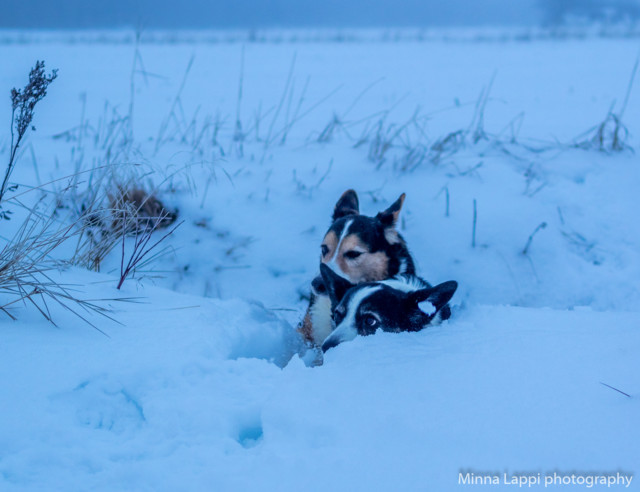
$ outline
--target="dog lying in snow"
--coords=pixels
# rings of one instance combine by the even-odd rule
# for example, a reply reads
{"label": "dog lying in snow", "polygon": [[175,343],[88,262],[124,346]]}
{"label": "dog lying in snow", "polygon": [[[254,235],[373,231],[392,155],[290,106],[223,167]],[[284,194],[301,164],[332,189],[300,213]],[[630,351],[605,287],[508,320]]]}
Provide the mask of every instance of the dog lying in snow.
{"label": "dog lying in snow", "polygon": [[332,313],[335,329],[323,342],[321,351],[325,352],[343,342],[352,340],[358,335],[371,335],[379,329],[389,332],[419,331],[429,324],[435,324],[450,317],[451,311],[448,303],[457,289],[457,282],[453,281],[444,282],[434,287],[415,275],[399,275],[391,279],[354,285],[336,273],[325,264],[320,264],[321,273],[331,301]]}
{"label": "dog lying in snow", "polygon": [[[390,207],[373,217],[360,215],[358,197],[355,191],[347,190],[336,203],[332,217],[332,224],[325,235],[321,245],[321,262],[340,272],[352,284],[385,280],[400,274],[415,275],[415,266],[406,244],[396,227],[405,196],[403,193]],[[331,303],[322,275],[318,275],[313,281],[310,302],[305,316],[298,329],[306,341],[319,347],[333,330]]]}

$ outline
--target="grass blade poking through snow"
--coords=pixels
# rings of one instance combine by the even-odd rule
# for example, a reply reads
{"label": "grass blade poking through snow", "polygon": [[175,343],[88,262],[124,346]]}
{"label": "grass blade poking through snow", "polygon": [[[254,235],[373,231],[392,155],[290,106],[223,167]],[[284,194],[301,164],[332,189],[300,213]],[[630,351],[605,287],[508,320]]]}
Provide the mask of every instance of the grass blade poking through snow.
{"label": "grass blade poking through snow", "polygon": [[[120,270],[120,279],[116,289],[120,289],[126,279],[140,267],[147,263],[150,258],[148,256],[152,251],[178,228],[184,221],[177,224],[154,243],[150,243],[153,233],[166,219],[166,215],[156,217],[154,222],[148,227],[136,227],[133,233],[134,239],[133,249],[125,266],[125,243],[127,235],[125,230],[123,230],[122,239],[122,252]],[[125,228],[128,222],[125,217],[122,221],[122,227]],[[126,218],[127,211],[125,208],[122,212]]]}

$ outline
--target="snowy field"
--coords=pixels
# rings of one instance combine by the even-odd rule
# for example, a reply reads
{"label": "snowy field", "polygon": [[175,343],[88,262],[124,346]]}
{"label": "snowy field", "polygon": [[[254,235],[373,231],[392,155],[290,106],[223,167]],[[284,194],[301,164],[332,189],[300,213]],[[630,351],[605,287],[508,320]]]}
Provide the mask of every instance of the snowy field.
{"label": "snowy field", "polygon": [[[535,39],[466,36],[393,39],[368,35],[366,43],[270,38],[259,42],[182,41],[136,43],[86,33],[72,39],[44,34],[5,33],[0,39],[0,169],[10,159],[10,88],[23,86],[36,59],[60,72],[36,110],[35,128],[22,148],[11,181],[20,185],[2,206],[15,212],[0,228],[1,249],[14,236],[26,214],[20,203],[54,218],[59,227],[74,223],[91,192],[106,197],[114,183],[144,187],[177,213],[181,224],[155,251],[161,253],[117,288],[123,251],[119,242],[93,272],[78,257],[77,238],[70,237],[51,256],[75,264],[48,273],[80,297],[108,309],[108,317],[80,310],[93,327],[56,303],[48,303],[55,327],[33,306],[0,289],[0,490],[296,490],[398,490],[519,489],[504,479],[525,475],[540,478],[529,489],[590,489],[589,483],[544,483],[547,475],[590,477],[621,473],[632,481],[592,486],[597,490],[640,490],[640,164],[640,80],[631,78],[639,47],[634,38]],[[422,332],[361,337],[327,352],[322,365],[313,366],[294,329],[305,311],[310,280],[318,273],[319,247],[336,200],[349,187],[359,192],[361,211],[371,216],[406,193],[400,226],[423,277],[432,283],[458,280],[452,319]],[[493,487],[461,483],[461,474],[501,476]],[[127,238],[125,262],[134,244]]]}

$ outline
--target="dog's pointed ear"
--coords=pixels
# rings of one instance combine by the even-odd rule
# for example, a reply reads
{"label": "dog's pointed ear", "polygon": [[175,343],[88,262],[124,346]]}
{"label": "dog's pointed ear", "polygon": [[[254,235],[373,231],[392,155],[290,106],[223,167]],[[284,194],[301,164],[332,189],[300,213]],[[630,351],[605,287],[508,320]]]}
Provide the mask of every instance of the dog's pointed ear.
{"label": "dog's pointed ear", "polygon": [[359,215],[359,202],[358,197],[355,191],[351,189],[344,192],[336,204],[334,210],[332,218],[334,221],[342,217],[350,215]]}
{"label": "dog's pointed ear", "polygon": [[376,217],[386,228],[391,227],[395,227],[406,196],[404,192],[392,205],[385,210],[378,213]]}
{"label": "dog's pointed ear", "polygon": [[335,309],[349,289],[355,285],[337,274],[325,264],[321,262],[320,270],[324,283],[332,303],[332,309]]}
{"label": "dog's pointed ear", "polygon": [[434,287],[422,289],[409,294],[409,302],[414,305],[416,305],[427,315],[432,316],[436,313],[451,300],[458,286],[457,281],[447,281]]}

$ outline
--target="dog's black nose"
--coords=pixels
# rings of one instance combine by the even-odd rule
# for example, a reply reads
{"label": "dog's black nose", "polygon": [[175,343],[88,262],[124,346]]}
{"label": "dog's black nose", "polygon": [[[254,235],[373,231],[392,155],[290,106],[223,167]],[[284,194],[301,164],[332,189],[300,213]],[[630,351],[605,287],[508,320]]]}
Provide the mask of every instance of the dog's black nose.
{"label": "dog's black nose", "polygon": [[316,294],[326,294],[327,290],[322,277],[323,276],[319,275],[313,279],[311,284],[313,289]]}
{"label": "dog's black nose", "polygon": [[338,341],[329,339],[323,343],[322,348],[323,353],[327,352],[330,349],[336,347],[339,343]]}

